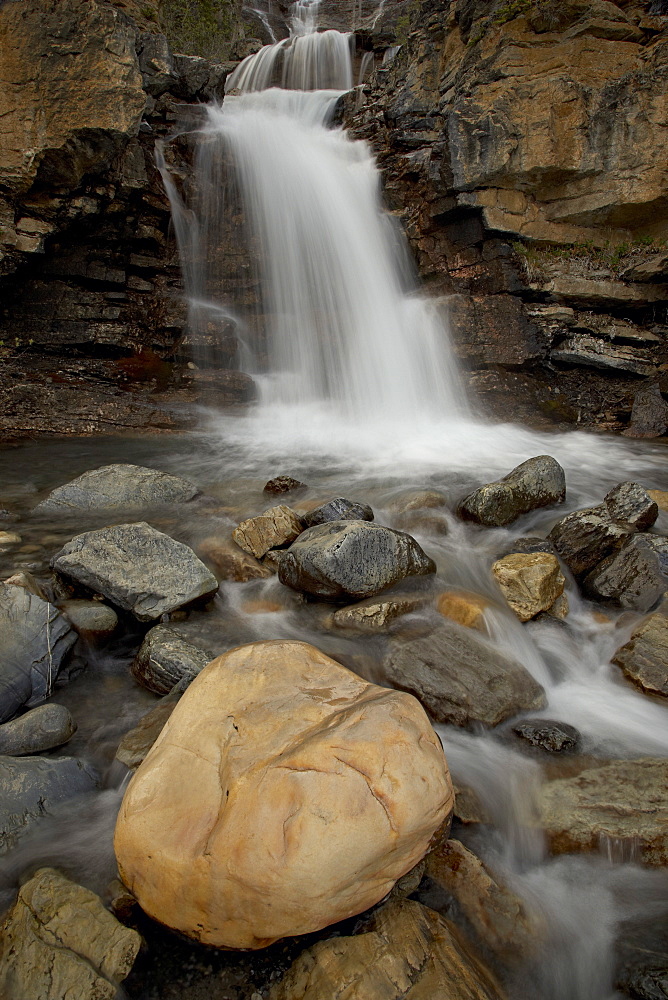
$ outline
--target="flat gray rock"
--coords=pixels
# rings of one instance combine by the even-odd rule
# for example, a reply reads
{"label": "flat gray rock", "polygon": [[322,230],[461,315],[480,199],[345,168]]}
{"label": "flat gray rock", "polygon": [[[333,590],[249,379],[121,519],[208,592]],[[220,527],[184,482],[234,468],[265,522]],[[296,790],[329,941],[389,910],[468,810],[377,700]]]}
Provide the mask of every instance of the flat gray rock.
{"label": "flat gray rock", "polygon": [[22,587],[0,583],[0,722],[10,719],[20,708],[38,705],[52,693],[55,682],[77,637],[67,618],[54,606]]}
{"label": "flat gray rock", "polygon": [[395,687],[413,694],[436,722],[465,726],[476,723],[494,726],[520,711],[537,710],[545,706],[544,690],[521,664],[502,655],[468,628],[447,622],[429,635],[410,640],[400,639],[391,640],[383,665],[383,678]]}
{"label": "flat gray rock", "polygon": [[34,510],[39,513],[84,510],[103,510],[116,507],[145,507],[190,501],[200,495],[200,490],[192,482],[153,469],[129,464],[115,464],[89,471],[51,492]]}
{"label": "flat gray rock", "polygon": [[91,766],[79,758],[69,757],[53,758],[0,756],[0,854],[12,845],[22,829],[33,820],[49,812],[55,805],[77,795],[93,790],[98,783],[98,775]]}
{"label": "flat gray rock", "polygon": [[360,599],[374,596],[405,577],[435,573],[436,567],[412,536],[374,523],[358,520],[337,520],[314,526],[304,531],[281,557],[278,573],[280,581],[293,589],[319,597],[338,599],[350,597]]}
{"label": "flat gray rock", "polygon": [[185,679],[190,681],[214,658],[186,640],[175,630],[167,626],[157,625],[148,632],[132,664],[131,670],[134,677],[142,686],[157,694],[167,694],[180,682]]}
{"label": "flat gray rock", "polygon": [[77,729],[68,709],[64,706],[51,702],[35,708],[21,716],[0,726],[0,755],[20,756],[39,752],[57,747],[67,742]]}
{"label": "flat gray rock", "polygon": [[544,455],[527,460],[500,480],[482,486],[465,498],[459,505],[459,513],[465,519],[487,526],[503,526],[511,523],[524,514],[536,509],[562,503],[566,494],[564,470],[554,458]]}
{"label": "flat gray rock", "polygon": [[168,613],[199,599],[211,596],[218,590],[217,580],[189,547],[156,530],[143,521],[90,531],[77,536],[65,545],[52,561],[53,569],[66,580],[100,593],[113,604],[132,613],[141,621],[153,621]]}

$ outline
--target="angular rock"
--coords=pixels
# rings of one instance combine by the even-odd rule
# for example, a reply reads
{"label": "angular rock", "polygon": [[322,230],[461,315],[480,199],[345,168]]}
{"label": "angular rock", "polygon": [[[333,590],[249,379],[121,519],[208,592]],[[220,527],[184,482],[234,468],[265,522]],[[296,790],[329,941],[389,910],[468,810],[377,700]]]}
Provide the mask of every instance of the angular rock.
{"label": "angular rock", "polygon": [[279,984],[270,991],[267,1000],[328,1000],[338,994],[342,983],[346,1000],[482,1000],[503,1000],[505,994],[491,973],[473,953],[471,948],[454,925],[432,910],[413,900],[404,899],[389,902],[375,913],[367,930],[352,937],[334,937],[317,943],[302,953]]}
{"label": "angular rock", "polygon": [[482,942],[498,954],[515,957],[528,951],[532,942],[534,929],[523,902],[509,890],[496,881],[479,858],[458,841],[451,839],[433,849],[426,857],[426,874],[439,883],[458,903],[463,915],[469,922]]}
{"label": "angular rock", "polygon": [[658,384],[652,383],[643,386],[635,393],[632,409],[630,426],[621,432],[624,436],[635,438],[653,438],[663,436],[668,429],[668,405],[664,399]]}
{"label": "angular rock", "polygon": [[584,771],[575,777],[552,781],[542,787],[539,797],[539,824],[546,832],[552,851],[558,853],[597,850],[608,840],[619,841],[637,849],[643,863],[655,866],[665,866],[668,862],[668,759],[616,760],[602,767]]}
{"label": "angular rock", "polygon": [[372,508],[367,505],[347,500],[343,498],[336,498],[302,515],[301,520],[304,527],[309,528],[332,521],[351,520],[374,521],[374,514]]}
{"label": "angular rock", "polygon": [[504,557],[493,564],[492,572],[508,604],[522,622],[526,622],[541,612],[550,609],[563,593],[566,580],[560,570],[557,557],[549,553],[535,552],[530,554],[515,553]]}
{"label": "angular rock", "polygon": [[209,655],[183,638],[175,629],[162,625],[157,625],[148,632],[131,665],[131,671],[137,682],[147,689],[157,694],[168,694],[176,684],[185,679],[192,680],[206,665],[212,659]]}
{"label": "angular rock", "polygon": [[0,756],[0,854],[11,846],[23,827],[31,821],[45,814],[55,805],[79,794],[91,791],[97,786],[98,776],[86,762],[77,758],[63,757],[57,758]]}
{"label": "angular rock", "polygon": [[204,539],[197,544],[196,553],[201,559],[211,566],[219,580],[233,580],[239,582],[246,582],[252,579],[258,579],[269,578],[273,572],[251,554],[242,549],[230,538],[224,536],[214,535]]}
{"label": "angular rock", "polygon": [[339,599],[347,597],[362,599],[374,596],[400,580],[413,575],[426,575],[436,571],[436,566],[411,535],[365,521],[338,520],[317,525],[306,530],[282,556],[278,573],[280,582],[298,591],[320,597]]}
{"label": "angular rock", "polygon": [[632,536],[621,549],[604,559],[584,580],[583,587],[588,594],[600,600],[610,601],[628,609],[645,613],[652,609],[668,589],[668,538],[651,534],[638,534]]}
{"label": "angular rock", "polygon": [[54,869],[42,868],[21,887],[15,904],[5,919],[0,936],[0,994],[6,1000],[75,1000],[114,1000],[118,995],[118,985],[129,973],[139,952],[141,937],[137,932],[122,925],[104,906],[101,899],[92,892],[70,881]]}
{"label": "angular rock", "polygon": [[75,732],[77,727],[66,707],[51,702],[33,709],[22,716],[0,726],[0,755],[20,756],[39,752],[59,746],[67,742]]}
{"label": "angular rock", "polygon": [[282,475],[271,479],[264,485],[264,492],[275,494],[280,494],[308,488],[305,484],[287,475]]}
{"label": "angular rock", "polygon": [[481,595],[463,591],[447,591],[439,595],[436,604],[437,611],[444,617],[449,619],[457,624],[483,632],[487,631],[485,620],[485,610],[490,607],[490,601]]}
{"label": "angular rock", "polygon": [[180,693],[171,693],[160,700],[157,705],[142,717],[134,728],[124,735],[118,747],[115,757],[129,769],[135,769],[142,763],[170,717],[180,697]]}
{"label": "angular rock", "polygon": [[32,574],[26,571],[19,571],[3,581],[7,585],[24,587],[23,588],[47,603],[48,597],[44,589],[34,577]]}
{"label": "angular rock", "polygon": [[245,520],[239,524],[232,534],[232,538],[240,548],[259,559],[271,549],[285,545],[295,539],[303,530],[301,521],[291,509],[283,504],[269,509],[259,516]]}
{"label": "angular rock", "polygon": [[574,727],[565,723],[542,718],[540,719],[525,719],[520,723],[512,727],[513,733],[531,745],[549,752],[560,752],[573,749],[577,746],[580,736],[578,730]]}
{"label": "angular rock", "polygon": [[668,696],[668,601],[664,601],[657,611],[644,620],[633,632],[628,642],[617,650],[611,660],[620,666],[626,677],[648,694]]}
{"label": "angular rock", "polygon": [[90,531],[77,536],[67,543],[54,558],[52,565],[56,573],[68,580],[101,594],[118,607],[131,612],[141,621],[151,621],[197,600],[212,596],[218,590],[218,582],[189,547],[156,530],[143,521]]}
{"label": "angular rock", "polygon": [[332,623],[338,627],[358,630],[364,632],[384,632],[390,624],[398,618],[414,611],[425,604],[428,599],[422,594],[408,594],[406,595],[395,595],[385,598],[371,598],[359,603],[342,608],[334,613],[331,617]]}
{"label": "angular rock", "polygon": [[101,602],[73,599],[61,602],[58,607],[66,616],[79,634],[90,642],[99,642],[111,637],[118,627],[118,616],[114,610]]}
{"label": "angular rock", "polygon": [[627,524],[636,531],[643,532],[652,527],[658,516],[658,505],[640,484],[633,482],[623,482],[614,487],[606,496],[604,501],[612,518],[616,523]]}
{"label": "angular rock", "polygon": [[69,622],[57,608],[20,586],[0,584],[0,723],[10,719],[20,708],[37,706],[52,693],[55,682],[77,637]]}
{"label": "angular rock", "polygon": [[503,656],[469,629],[448,623],[438,627],[431,635],[409,640],[393,639],[383,663],[383,678],[399,688],[415,695],[436,722],[465,726],[475,723],[494,726],[520,711],[533,710],[545,707],[544,690],[519,663]]}
{"label": "angular rock", "polygon": [[464,499],[459,506],[460,515],[465,519],[487,526],[505,526],[529,511],[563,502],[565,498],[565,473],[557,461],[549,456],[543,455],[528,460],[517,467],[500,480],[480,487]]}
{"label": "angular rock", "polygon": [[648,490],[648,496],[657,503],[659,510],[664,512],[668,511],[668,491],[652,490]]}
{"label": "angular rock", "polygon": [[200,495],[201,491],[192,482],[149,468],[123,463],[103,467],[89,471],[51,492],[34,510],[40,513],[85,510],[106,510],[118,507],[146,507],[164,504],[187,502]]}
{"label": "angular rock", "polygon": [[452,811],[453,795],[441,746],[418,702],[402,694],[369,684],[304,642],[255,642],[232,650],[212,662],[188,688],[125,793],[116,828],[115,848],[122,879],[150,916],[204,943],[235,948],[260,948],[279,938],[314,931],[372,906],[426,853],[431,839]]}

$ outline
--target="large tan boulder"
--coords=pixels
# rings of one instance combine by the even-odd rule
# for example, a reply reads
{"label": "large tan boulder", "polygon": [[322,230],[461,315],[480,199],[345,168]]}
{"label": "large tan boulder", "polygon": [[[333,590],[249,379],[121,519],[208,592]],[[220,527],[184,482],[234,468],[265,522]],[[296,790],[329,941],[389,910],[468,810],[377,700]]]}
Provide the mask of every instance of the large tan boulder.
{"label": "large tan boulder", "polygon": [[364,910],[383,898],[397,880],[418,862],[453,809],[453,793],[442,748],[418,702],[411,696],[370,684],[304,642],[256,642],[232,650],[210,663],[187,689],[128,788],[121,807],[115,834],[115,848],[121,876],[148,915],[208,945],[258,949],[284,936],[311,932]]}

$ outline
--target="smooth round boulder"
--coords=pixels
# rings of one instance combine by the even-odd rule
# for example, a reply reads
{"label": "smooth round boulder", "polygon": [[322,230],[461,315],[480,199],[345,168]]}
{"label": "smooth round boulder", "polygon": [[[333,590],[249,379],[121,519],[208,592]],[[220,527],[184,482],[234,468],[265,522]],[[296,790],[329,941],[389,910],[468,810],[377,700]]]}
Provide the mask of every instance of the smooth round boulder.
{"label": "smooth round boulder", "polygon": [[0,726],[0,755],[21,756],[41,752],[62,745],[68,741],[76,731],[77,727],[66,706],[51,702],[39,706],[19,717]]}
{"label": "smooth round boulder", "polygon": [[377,903],[426,853],[432,839],[451,814],[454,798],[443,750],[419,703],[409,695],[370,684],[304,642],[268,641],[239,646],[210,663],[186,690],[127,790],[118,817],[114,843],[121,876],[146,913],[158,921],[210,946],[259,949],[282,937],[312,932],[358,913]]}
{"label": "smooth round boulder", "polygon": [[359,600],[374,596],[407,576],[433,574],[437,567],[411,535],[372,522],[357,520],[339,520],[317,525],[304,531],[282,556],[278,572],[280,582],[298,591],[318,597],[333,599],[355,598]]}

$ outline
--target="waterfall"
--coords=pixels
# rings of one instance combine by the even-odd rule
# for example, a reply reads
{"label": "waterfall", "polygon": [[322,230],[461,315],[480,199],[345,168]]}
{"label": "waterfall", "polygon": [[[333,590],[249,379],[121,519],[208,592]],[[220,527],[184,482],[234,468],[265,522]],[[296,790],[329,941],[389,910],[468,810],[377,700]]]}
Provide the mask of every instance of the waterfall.
{"label": "waterfall", "polygon": [[333,416],[385,425],[460,413],[466,408],[442,322],[434,308],[417,294],[402,233],[381,206],[379,174],[367,143],[351,140],[343,129],[328,127],[336,102],[353,84],[350,37],[335,31],[313,31],[317,4],[305,1],[294,7],[292,37],[268,46],[243,61],[230,78],[223,106],[209,105],[197,142],[192,204],[182,202],[169,176],[163,171],[174,210],[177,234],[184,257],[184,278],[191,305],[191,321],[218,308],[229,316],[235,306],[215,284],[215,258],[220,255],[220,230],[231,185],[239,193],[249,237],[256,252],[269,378],[262,381],[262,405],[299,406],[322,403]]}

